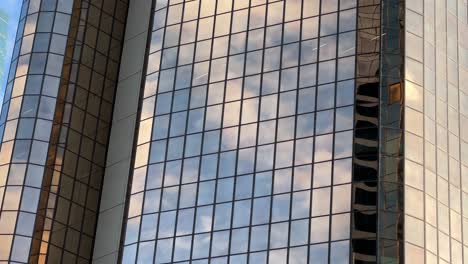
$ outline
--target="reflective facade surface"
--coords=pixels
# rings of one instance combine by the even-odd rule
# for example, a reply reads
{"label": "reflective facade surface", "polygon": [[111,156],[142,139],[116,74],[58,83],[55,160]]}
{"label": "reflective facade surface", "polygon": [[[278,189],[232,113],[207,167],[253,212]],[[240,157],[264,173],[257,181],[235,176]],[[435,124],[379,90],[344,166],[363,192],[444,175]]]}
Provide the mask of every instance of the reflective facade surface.
{"label": "reflective facade surface", "polygon": [[350,224],[355,80],[357,1],[231,1],[199,0],[186,2],[156,0],[154,10],[136,147],[121,260],[125,263],[189,263],[226,263],[348,263],[350,259]]}
{"label": "reflective facade surface", "polygon": [[465,0],[58,0],[24,0],[0,118],[0,263],[184,263],[205,264],[438,263],[468,263],[468,8]]}
{"label": "reflective facade surface", "polygon": [[19,18],[20,13],[22,5],[22,1],[10,0],[5,0],[0,2],[0,102],[3,102],[3,98],[7,80],[9,68],[10,68],[11,58],[13,52]]}
{"label": "reflective facade surface", "polygon": [[352,243],[351,250],[352,254],[351,263],[378,263],[379,232],[378,231],[379,217],[385,213],[380,211],[378,202],[381,198],[379,194],[380,186],[379,170],[381,161],[379,159],[379,131],[380,121],[379,112],[380,106],[379,102],[380,98],[381,57],[380,53],[382,42],[385,36],[382,32],[381,14],[386,12],[386,5],[378,1],[365,1],[359,1],[357,24],[358,28],[357,34],[356,75],[355,124],[353,153],[352,204],[352,214],[351,229]]}
{"label": "reflective facade surface", "polygon": [[404,18],[405,2],[400,0],[382,1],[381,32],[381,45],[379,109],[379,154],[378,175],[379,183],[377,187],[378,199],[377,252],[378,261],[384,263],[404,263],[404,212],[404,191],[403,186],[405,174],[404,167],[404,151],[406,146],[404,140],[404,100],[403,96],[404,86],[404,67],[405,37],[404,33],[406,22]]}
{"label": "reflective facade surface", "polygon": [[[44,31],[48,41],[52,34],[58,38],[62,37],[68,33],[72,6],[61,4],[58,8],[61,13],[40,11],[40,2],[31,4],[24,2],[17,37],[18,42],[15,47],[1,118],[2,143],[0,157],[2,186],[1,191],[3,203],[1,217],[1,239],[2,249],[0,259],[26,262],[30,251],[39,201],[40,189],[47,160],[47,149],[50,136],[59,80],[57,77],[61,75],[64,50],[66,46],[65,41],[57,41],[50,49],[48,45],[40,45],[38,40],[33,54],[33,44],[36,31]],[[44,19],[49,16],[38,28],[38,17],[43,14]],[[48,75],[46,88],[41,90],[46,71]],[[55,15],[57,15],[57,24],[53,24]],[[33,133],[37,122],[37,133]],[[30,85],[25,85],[28,78]],[[47,57],[52,58],[48,64]]]}
{"label": "reflective facade surface", "polygon": [[64,263],[89,262],[91,258],[107,142],[116,80],[120,57],[121,42],[126,13],[126,1],[93,1],[31,0],[23,2],[18,31],[0,122],[1,149],[0,154],[0,201],[2,205],[0,219],[0,261],[20,263]]}
{"label": "reflective facade surface", "polygon": [[405,172],[405,257],[411,261],[431,263],[468,263],[468,118],[468,46],[467,3],[463,1],[444,1],[422,0],[420,1],[406,1],[405,64]]}

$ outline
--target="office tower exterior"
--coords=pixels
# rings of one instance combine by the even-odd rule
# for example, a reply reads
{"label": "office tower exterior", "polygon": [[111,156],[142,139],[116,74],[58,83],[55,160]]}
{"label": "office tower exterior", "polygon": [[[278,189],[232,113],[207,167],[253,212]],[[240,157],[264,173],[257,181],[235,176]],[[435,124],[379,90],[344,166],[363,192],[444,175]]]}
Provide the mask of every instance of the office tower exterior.
{"label": "office tower exterior", "polygon": [[406,1],[405,55],[404,59],[406,100],[404,110],[404,154],[405,158],[404,203],[404,223],[405,251],[407,259],[422,259],[425,254],[427,263],[468,263],[468,197],[467,193],[468,165],[468,87],[467,83],[468,73],[468,48],[467,44],[468,30],[467,5],[459,1],[428,1],[420,2]]}
{"label": "office tower exterior", "polygon": [[467,3],[460,0],[277,0],[25,0],[23,6],[0,121],[0,263],[275,263],[468,263],[468,30]]}
{"label": "office tower exterior", "polygon": [[1,218],[0,259],[4,261],[27,263],[61,263],[90,262],[92,254],[108,138],[111,123],[113,100],[118,73],[128,3],[123,1],[46,1],[32,0],[23,2],[2,113],[0,118],[2,139],[0,158],[0,170],[2,206]]}

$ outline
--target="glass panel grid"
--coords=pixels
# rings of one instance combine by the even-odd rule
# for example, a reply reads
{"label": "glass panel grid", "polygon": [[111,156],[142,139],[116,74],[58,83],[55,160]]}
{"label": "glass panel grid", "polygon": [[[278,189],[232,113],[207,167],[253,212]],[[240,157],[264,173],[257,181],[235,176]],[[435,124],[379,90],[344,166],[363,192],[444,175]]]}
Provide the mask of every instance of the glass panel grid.
{"label": "glass panel grid", "polygon": [[[462,1],[444,1],[406,1],[406,18],[408,26],[406,30],[406,99],[408,103],[405,110],[405,137],[407,142],[420,142],[420,144],[408,144],[406,151],[405,169],[410,177],[405,177],[405,200],[408,205],[405,209],[406,240],[405,249],[406,258],[428,263],[465,263],[467,259],[467,235],[466,196],[467,154],[466,133],[463,129],[467,114],[462,106],[467,101],[465,80],[466,72],[466,49],[462,43],[464,36],[459,33],[467,30],[466,16],[467,4]],[[419,200],[418,207],[414,206],[415,200]],[[409,230],[421,230],[421,232],[413,232]],[[421,20],[421,24],[414,23]]]}
{"label": "glass panel grid", "polygon": [[107,1],[103,3],[83,1],[49,1],[31,0],[23,2],[22,10],[2,114],[0,118],[0,136],[2,140],[0,148],[0,205],[3,200],[0,218],[2,229],[0,236],[2,247],[0,260],[21,263],[35,262],[43,263],[47,261],[73,263],[79,261],[90,261],[105,156],[117,71],[126,12],[125,1]]}
{"label": "glass panel grid", "polygon": [[[39,197],[43,174],[47,156],[47,144],[50,136],[58,86],[58,77],[61,73],[63,54],[60,50],[65,48],[65,43],[59,39],[65,34],[60,28],[54,26],[54,19],[64,27],[68,27],[71,9],[61,3],[57,8],[60,13],[52,12],[47,11],[55,11],[55,7],[51,10],[37,9],[33,6],[39,1],[32,1],[23,3],[6,91],[3,104],[2,116],[0,116],[1,158],[0,164],[1,178],[0,205],[3,200],[0,218],[2,247],[0,259],[27,263],[33,234],[34,220],[38,211]],[[32,44],[40,45],[40,35],[35,33],[40,30],[49,32],[41,38],[48,40],[53,37],[54,49],[45,48],[42,42],[42,50]]]}
{"label": "glass panel grid", "polygon": [[183,3],[156,1],[144,88],[128,207],[122,258],[123,263],[146,262],[168,263],[189,261],[223,263],[227,261],[258,263],[304,263],[320,258],[327,262],[348,261],[351,194],[351,164],[353,132],[356,5],[351,1],[332,2],[306,1],[273,1],[228,2],[202,0]]}

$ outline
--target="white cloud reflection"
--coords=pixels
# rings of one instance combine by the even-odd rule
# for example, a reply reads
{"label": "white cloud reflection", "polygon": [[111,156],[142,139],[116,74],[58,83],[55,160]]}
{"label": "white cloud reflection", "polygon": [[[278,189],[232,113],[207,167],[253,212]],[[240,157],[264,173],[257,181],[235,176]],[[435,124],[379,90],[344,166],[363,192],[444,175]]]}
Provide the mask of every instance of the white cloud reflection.
{"label": "white cloud reflection", "polygon": [[[299,190],[307,190],[293,194],[280,194],[271,199],[273,221],[289,220],[290,199],[293,199],[293,219],[312,217],[310,224],[312,244],[329,241],[329,216],[330,212],[347,212],[351,194],[349,185],[335,188],[330,185],[351,182],[351,159],[331,163],[331,159],[351,157],[352,131],[333,135],[334,128],[340,131],[352,129],[352,122],[343,122],[350,118],[349,111],[333,112],[334,102],[315,104],[317,94],[315,85],[354,77],[354,57],[336,60],[337,56],[349,56],[355,53],[355,32],[314,39],[318,37],[337,33],[337,12],[322,17],[321,29],[316,18],[309,17],[319,14],[319,0],[302,1],[296,0],[275,2],[252,8],[249,19],[247,10],[238,10],[248,5],[248,1],[223,1],[218,1],[217,11],[211,1],[201,1],[201,21],[197,28],[195,23],[187,21],[196,17],[194,10],[200,5],[200,0],[185,2],[181,40],[177,61],[181,64],[193,64],[193,73],[177,74],[176,81],[168,78],[157,80],[157,72],[146,83],[145,96],[156,94],[156,102],[146,99],[144,104],[145,116],[152,117],[154,108],[166,109],[161,114],[170,113],[169,103],[174,96],[168,92],[174,83],[185,83],[175,88],[185,89],[191,81],[191,98],[179,111],[188,110],[187,131],[201,134],[197,139],[204,143],[189,145],[193,165],[181,170],[166,171],[166,186],[182,183],[195,182],[200,171],[202,180],[211,180],[198,186],[198,205],[209,205],[197,212],[195,232],[211,232],[213,224],[215,228],[244,227],[249,225],[251,208],[261,204],[267,207],[271,203],[247,200],[232,202],[233,224],[230,217],[220,216],[216,205],[215,216],[211,216],[214,197],[225,197],[214,191],[216,184],[232,196],[237,192],[235,184],[222,186],[214,178],[233,176],[236,169],[238,174],[247,174],[257,182],[260,177],[255,172],[286,168],[275,172],[274,183],[271,177],[263,183],[269,188],[267,192],[255,191],[262,195],[269,194],[272,183],[275,194]],[[233,241],[231,251],[242,253],[246,251],[245,244],[249,238],[237,232],[231,239],[228,231],[213,232],[212,243],[212,256],[229,254],[229,240]],[[153,33],[151,50],[155,52],[149,59],[149,73],[158,71],[161,58],[160,51],[164,44],[160,33]],[[210,241],[210,235],[195,235],[193,243],[193,257],[207,258]],[[277,224],[272,230],[273,248],[287,246],[287,229]],[[175,259],[182,261],[188,258],[187,252],[190,248],[190,238],[176,238]],[[332,234],[336,239],[345,239],[345,223],[349,213],[333,219]],[[189,188],[184,185],[180,191],[183,206],[194,206],[197,184]],[[269,263],[287,263],[286,250],[271,250]],[[334,243],[330,257],[339,263],[350,253],[336,251],[343,245]],[[143,165],[148,155],[148,145],[138,146],[136,164]],[[321,7],[327,12],[337,11],[337,0],[330,0]],[[265,224],[269,219],[269,213],[262,215],[253,212],[252,219]],[[168,123],[159,121],[158,117],[152,121],[155,129],[168,130]],[[186,144],[180,144],[178,153],[188,153],[187,147],[195,135],[185,138]],[[291,263],[301,263],[303,251],[289,255]],[[328,261],[328,249],[315,251],[318,264],[325,253]],[[356,12],[343,13],[343,20],[355,21]],[[226,37],[228,23],[233,20],[232,37]],[[313,162],[321,162],[326,168],[317,168],[313,174]],[[355,25],[350,24],[348,28],[340,24],[340,31],[354,30]],[[301,25],[299,21],[302,7],[307,18]],[[314,190],[311,207],[310,192],[311,186],[324,188]],[[142,142],[146,142],[150,134],[141,133]],[[264,4],[266,0],[253,0],[251,4]],[[288,22],[283,28],[275,24],[282,23],[283,19]],[[301,241],[300,234],[294,233],[295,241]],[[215,26],[211,14],[218,14]],[[265,52],[256,50],[263,48],[263,40],[267,48]],[[272,46],[288,42],[283,48]],[[217,39],[210,41],[213,30]],[[233,9],[233,14],[219,14]],[[256,30],[248,33],[242,32],[248,28]],[[133,214],[140,209],[131,206]],[[201,159],[192,157],[201,154],[205,154]],[[175,31],[170,30],[171,37],[176,37]],[[298,44],[299,36],[305,41]],[[217,155],[219,144],[222,153]],[[327,111],[313,113],[318,109]],[[199,42],[192,43],[196,36]],[[325,94],[331,98],[336,94]],[[287,167],[305,165],[291,169]],[[301,47],[302,59],[298,54]],[[301,116],[296,117],[296,109]],[[152,127],[149,123],[142,127]],[[270,27],[263,29],[265,23]],[[210,56],[215,59],[209,63]],[[334,196],[330,205],[332,191]],[[161,138],[168,138],[161,133]],[[335,123],[334,116],[340,124]]]}

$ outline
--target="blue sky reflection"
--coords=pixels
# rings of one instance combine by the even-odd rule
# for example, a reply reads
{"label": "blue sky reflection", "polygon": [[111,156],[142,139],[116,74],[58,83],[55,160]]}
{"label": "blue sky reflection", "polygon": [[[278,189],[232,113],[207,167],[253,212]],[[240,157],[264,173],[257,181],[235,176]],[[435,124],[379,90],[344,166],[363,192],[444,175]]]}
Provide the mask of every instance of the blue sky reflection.
{"label": "blue sky reflection", "polygon": [[0,3],[0,102],[3,102],[3,98],[6,85],[6,82],[10,65],[12,52],[14,47],[14,41],[17,29],[18,21],[20,13],[22,0],[2,0]]}

